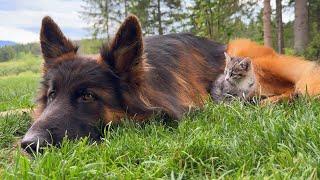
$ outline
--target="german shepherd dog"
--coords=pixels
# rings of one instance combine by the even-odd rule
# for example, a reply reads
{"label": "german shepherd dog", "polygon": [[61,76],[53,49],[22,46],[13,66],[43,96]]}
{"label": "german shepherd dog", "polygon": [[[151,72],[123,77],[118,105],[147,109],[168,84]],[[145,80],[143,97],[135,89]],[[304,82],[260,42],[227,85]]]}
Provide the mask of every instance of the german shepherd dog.
{"label": "german shepherd dog", "polygon": [[191,107],[200,107],[209,96],[210,86],[219,74],[223,72],[224,64],[224,53],[226,46],[206,39],[187,34],[175,34],[149,37],[143,38],[139,21],[135,16],[131,15],[122,23],[113,40],[102,47],[99,56],[82,56],[77,53],[77,48],[70,40],[65,37],[56,23],[49,17],[43,17],[40,35],[41,48],[44,60],[42,81],[37,100],[37,106],[34,112],[34,123],[28,131],[21,142],[21,148],[35,150],[48,144],[59,145],[65,135],[70,139],[75,139],[80,137],[89,136],[93,139],[100,139],[100,134],[97,125],[100,120],[106,124],[111,122],[115,123],[119,122],[124,118],[129,118],[136,121],[143,121],[155,113],[162,113],[174,119],[180,119]]}

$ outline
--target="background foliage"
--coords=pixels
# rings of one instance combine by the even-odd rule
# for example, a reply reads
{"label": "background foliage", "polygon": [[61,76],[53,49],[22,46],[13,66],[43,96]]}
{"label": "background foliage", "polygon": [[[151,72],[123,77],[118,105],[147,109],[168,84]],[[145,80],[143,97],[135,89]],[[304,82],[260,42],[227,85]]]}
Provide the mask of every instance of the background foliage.
{"label": "background foliage", "polygon": [[[141,22],[144,34],[148,35],[163,34],[181,32],[189,32],[193,34],[206,37],[222,43],[226,43],[230,40],[236,38],[249,38],[263,44],[263,8],[262,1],[256,0],[210,0],[206,1],[200,0],[137,0],[133,1],[125,0],[85,0],[85,5],[82,12],[79,12],[81,17],[89,22],[93,39],[88,39],[75,42],[80,45],[81,52],[93,54],[97,53],[102,42],[110,40],[114,34],[118,26],[128,14],[132,13],[138,16]],[[316,60],[320,58],[320,0],[309,0],[308,4],[309,24],[309,43],[302,55],[311,60]],[[23,54],[30,53],[34,55],[40,55],[40,51],[39,44],[35,43],[28,44],[0,47],[0,62],[16,59]],[[291,53],[294,45],[294,21],[290,21],[283,23],[285,53]],[[272,23],[272,43],[273,48],[277,49],[276,22],[275,9],[272,9],[271,19]],[[281,11],[285,12],[289,11],[294,12],[294,0],[282,0],[283,7]]]}
{"label": "background foliage", "polygon": [[[108,39],[114,34],[115,26],[122,22],[125,17],[131,12],[140,18],[143,29],[145,35],[163,34],[175,32],[189,32],[201,36],[207,37],[220,42],[226,43],[231,39],[242,37],[247,38],[263,43],[263,7],[262,0],[205,0],[138,0],[134,1],[122,0],[83,0],[87,3],[82,13],[82,17],[92,24],[91,28],[94,37],[108,37]],[[320,0],[308,0],[308,13],[310,43],[303,54],[310,59],[319,59],[320,54],[318,37],[320,33]],[[283,23],[284,33],[284,47],[288,50],[293,49],[294,43],[294,21],[290,21]],[[277,49],[276,22],[276,14],[275,7],[273,7],[271,16],[272,34],[272,44],[273,48]],[[290,11],[294,13],[294,8],[295,1],[291,0],[282,0],[282,12]]]}

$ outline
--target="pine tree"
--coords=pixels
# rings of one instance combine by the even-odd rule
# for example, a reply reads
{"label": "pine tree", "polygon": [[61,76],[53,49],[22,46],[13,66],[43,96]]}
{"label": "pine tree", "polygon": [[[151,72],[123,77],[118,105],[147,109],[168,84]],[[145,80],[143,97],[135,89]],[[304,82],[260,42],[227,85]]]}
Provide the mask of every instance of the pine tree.
{"label": "pine tree", "polygon": [[308,11],[308,0],[296,0],[295,3],[295,14],[294,33],[294,48],[296,53],[302,53],[305,49],[308,43],[309,39],[309,30]]}
{"label": "pine tree", "polygon": [[249,18],[252,12],[251,8],[255,1],[243,3],[242,1],[238,0],[221,0],[211,1],[195,0],[194,5],[191,9],[192,13],[191,20],[192,26],[192,30],[195,34],[217,40],[226,42],[233,36],[238,33],[235,27],[239,21],[242,21],[241,17],[245,17]]}
{"label": "pine tree", "polygon": [[269,47],[272,47],[272,41],[271,18],[271,9],[270,0],[264,0],[263,17],[263,23],[264,39],[264,44]]}
{"label": "pine tree", "polygon": [[103,34],[107,34],[109,40],[110,34],[113,33],[110,27],[114,27],[117,25],[130,13],[134,14],[138,16],[141,22],[143,30],[145,34],[162,34],[170,32],[175,32],[181,26],[176,22],[182,21],[182,19],[186,17],[185,12],[183,12],[182,0],[137,0],[133,1],[125,0],[84,0],[86,4],[83,8],[82,16],[88,23],[92,24],[93,35],[96,37]]}
{"label": "pine tree", "polygon": [[278,52],[282,54],[284,53],[284,44],[283,29],[282,12],[282,0],[276,0],[276,12],[277,28],[277,40]]}
{"label": "pine tree", "polygon": [[114,26],[120,24],[124,17],[125,17],[126,9],[127,8],[123,7],[123,3],[126,2],[127,4],[127,0],[82,0],[85,2],[85,6],[83,7],[84,11],[81,12],[82,18],[88,22],[91,26],[92,33],[93,37],[97,37],[100,35],[107,35],[107,39],[109,40],[110,39],[110,35],[114,33],[114,29],[109,28]]}
{"label": "pine tree", "polygon": [[170,32],[174,31],[175,26],[174,25],[175,22],[177,22],[183,13],[182,10],[182,2],[179,0],[150,0],[149,10],[149,14],[151,15],[149,20],[152,22],[155,27],[154,32],[156,34],[162,35],[165,32]]}

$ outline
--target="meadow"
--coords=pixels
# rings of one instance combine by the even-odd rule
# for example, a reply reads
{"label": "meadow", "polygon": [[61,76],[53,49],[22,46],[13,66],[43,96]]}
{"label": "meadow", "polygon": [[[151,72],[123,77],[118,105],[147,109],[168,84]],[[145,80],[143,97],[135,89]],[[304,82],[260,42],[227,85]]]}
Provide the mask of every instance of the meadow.
{"label": "meadow", "polygon": [[154,117],[144,124],[138,124],[126,119],[122,125],[109,128],[104,131],[105,137],[99,142],[91,142],[86,138],[75,141],[64,140],[60,148],[48,147],[43,154],[26,155],[19,147],[18,142],[31,124],[30,114],[14,112],[4,113],[12,110],[29,109],[34,106],[33,99],[40,80],[40,69],[41,61],[40,57],[28,55],[22,59],[18,59],[0,64],[0,179],[66,179],[73,178],[86,179],[90,178],[99,179],[109,178],[113,179],[152,178],[177,179],[214,179],[253,178],[290,179],[294,178],[303,179],[318,179],[320,171],[320,102],[307,97],[301,98],[293,103],[285,103],[263,107],[257,105],[245,104],[236,101],[230,104],[215,104],[209,101],[203,109],[199,109],[189,113],[179,122],[166,123],[161,121],[161,117]]}

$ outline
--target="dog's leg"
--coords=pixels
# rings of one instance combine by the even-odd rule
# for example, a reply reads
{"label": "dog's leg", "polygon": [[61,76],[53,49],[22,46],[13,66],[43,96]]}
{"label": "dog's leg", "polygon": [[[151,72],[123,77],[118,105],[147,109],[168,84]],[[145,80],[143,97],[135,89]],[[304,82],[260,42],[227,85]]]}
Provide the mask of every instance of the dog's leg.
{"label": "dog's leg", "polygon": [[286,92],[280,95],[274,96],[269,97],[263,100],[262,100],[260,104],[263,106],[265,106],[269,104],[273,104],[286,101],[290,101],[294,99],[296,96],[297,98],[296,93],[293,92],[295,91],[290,91]]}

